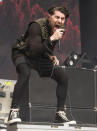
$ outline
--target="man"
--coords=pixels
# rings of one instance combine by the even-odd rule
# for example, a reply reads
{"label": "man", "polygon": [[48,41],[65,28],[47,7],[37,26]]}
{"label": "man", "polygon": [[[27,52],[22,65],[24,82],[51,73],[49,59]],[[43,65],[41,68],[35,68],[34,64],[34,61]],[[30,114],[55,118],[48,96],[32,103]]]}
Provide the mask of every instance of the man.
{"label": "man", "polygon": [[48,17],[39,19],[30,23],[23,39],[23,40],[16,43],[12,49],[12,58],[14,63],[16,67],[16,70],[18,74],[18,79],[14,89],[12,102],[11,109],[9,116],[8,123],[11,124],[15,122],[21,122],[21,120],[19,117],[19,102],[21,98],[22,91],[25,84],[28,80],[30,75],[31,69],[32,68],[38,71],[39,75],[42,76],[50,77],[56,81],[57,83],[56,93],[57,99],[57,108],[56,113],[55,122],[67,122],[69,121],[64,110],[64,106],[66,98],[67,89],[68,83],[68,79],[65,73],[64,69],[62,69],[59,65],[59,61],[56,56],[53,55],[53,51],[56,44],[60,43],[60,39],[62,39],[64,32],[64,24],[66,20],[69,16],[68,10],[64,7],[59,7],[51,7],[48,11]]}

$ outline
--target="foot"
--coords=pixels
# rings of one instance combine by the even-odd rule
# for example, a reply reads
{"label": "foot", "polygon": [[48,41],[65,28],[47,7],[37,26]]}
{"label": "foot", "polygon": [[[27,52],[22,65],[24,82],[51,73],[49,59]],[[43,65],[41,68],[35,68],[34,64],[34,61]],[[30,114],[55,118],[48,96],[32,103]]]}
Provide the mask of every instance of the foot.
{"label": "foot", "polygon": [[19,109],[18,108],[16,109],[11,109],[9,114],[8,123],[9,124],[18,123],[16,122],[21,122],[21,118],[19,116]]}
{"label": "foot", "polygon": [[67,117],[65,112],[63,111],[60,111],[56,112],[55,122],[58,123],[65,123],[72,124],[76,124],[76,121],[70,121]]}

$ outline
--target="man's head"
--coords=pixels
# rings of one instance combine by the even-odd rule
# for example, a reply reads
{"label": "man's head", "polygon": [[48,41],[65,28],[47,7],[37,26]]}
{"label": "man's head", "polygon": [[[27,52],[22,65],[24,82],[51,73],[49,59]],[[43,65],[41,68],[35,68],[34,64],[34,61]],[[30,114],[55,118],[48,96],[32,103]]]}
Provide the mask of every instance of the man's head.
{"label": "man's head", "polygon": [[65,15],[65,19],[67,19],[69,16],[69,11],[65,8],[67,7],[61,6],[53,7],[55,6],[51,7],[48,9],[48,13],[51,15],[53,15],[55,11],[59,11]]}
{"label": "man's head", "polygon": [[59,28],[62,28],[64,26],[65,20],[69,17],[69,13],[67,9],[65,7],[61,6],[57,7],[52,7],[48,9],[48,15],[49,17],[48,18],[50,23],[53,30],[53,31]]}

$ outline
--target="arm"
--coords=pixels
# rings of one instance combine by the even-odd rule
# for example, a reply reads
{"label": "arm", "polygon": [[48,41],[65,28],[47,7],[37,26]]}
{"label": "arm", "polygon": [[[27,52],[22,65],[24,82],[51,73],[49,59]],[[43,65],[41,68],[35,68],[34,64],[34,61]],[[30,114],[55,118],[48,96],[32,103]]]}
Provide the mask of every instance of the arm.
{"label": "arm", "polygon": [[[63,35],[64,29],[59,29],[55,30],[51,37],[50,36],[50,40],[52,41],[53,44],[53,41],[60,40],[61,39]],[[49,56],[50,60],[52,60],[54,64],[55,65],[59,65],[59,61],[56,56]]]}
{"label": "arm", "polygon": [[28,50],[31,55],[31,57],[38,56],[42,54],[42,53],[48,51],[46,52],[50,51],[52,54],[52,51],[46,47],[49,47],[50,41],[50,39],[45,39],[47,40],[42,41],[41,34],[41,29],[39,24],[37,23],[32,23],[30,27],[28,29]]}
{"label": "arm", "polygon": [[48,57],[52,62],[53,60],[54,65],[59,65],[59,62],[56,56],[53,56],[52,50],[48,49],[47,47],[51,46],[50,43],[51,42],[50,39],[51,38],[44,40],[43,44],[42,42],[41,35],[41,31],[40,27],[37,23],[33,23],[28,30],[28,50],[30,53],[32,58],[36,56],[40,56],[41,53],[42,55],[44,51],[45,56]]}

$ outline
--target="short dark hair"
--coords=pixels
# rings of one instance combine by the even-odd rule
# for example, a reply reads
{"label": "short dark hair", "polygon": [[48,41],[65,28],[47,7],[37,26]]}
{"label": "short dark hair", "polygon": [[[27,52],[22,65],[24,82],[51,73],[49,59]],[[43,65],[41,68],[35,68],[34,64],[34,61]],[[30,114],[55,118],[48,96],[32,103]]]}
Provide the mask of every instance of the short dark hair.
{"label": "short dark hair", "polygon": [[67,7],[61,6],[52,6],[54,7],[50,7],[48,10],[48,13],[51,15],[53,15],[55,11],[59,11],[63,13],[66,17],[67,18],[68,18],[70,13],[69,12],[66,8]]}

